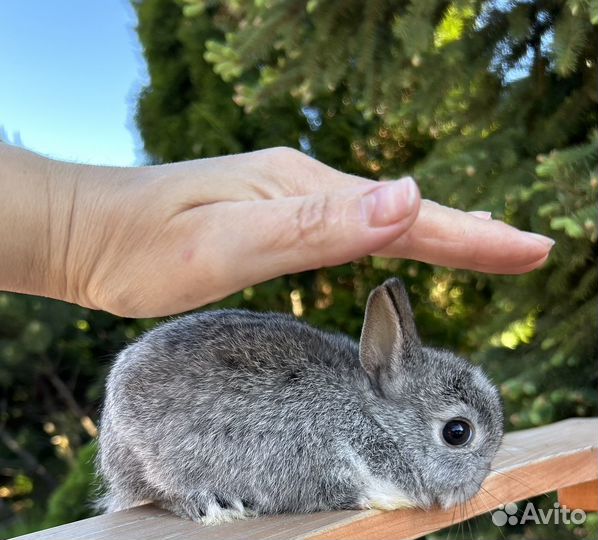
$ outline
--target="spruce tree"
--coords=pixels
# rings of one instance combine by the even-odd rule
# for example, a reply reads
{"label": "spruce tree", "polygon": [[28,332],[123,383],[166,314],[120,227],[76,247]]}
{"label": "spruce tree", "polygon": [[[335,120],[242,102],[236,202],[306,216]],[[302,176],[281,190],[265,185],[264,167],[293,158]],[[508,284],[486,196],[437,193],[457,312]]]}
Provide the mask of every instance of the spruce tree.
{"label": "spruce tree", "polygon": [[[193,62],[211,64],[224,85],[229,105],[242,107],[241,134],[260,115],[267,114],[284,99],[298,129],[274,142],[298,147],[330,165],[374,178],[395,178],[406,173],[414,173],[426,197],[467,210],[483,209],[516,226],[555,237],[557,243],[545,268],[525,276],[491,276],[400,261],[364,259],[349,266],[292,276],[246,292],[259,307],[278,297],[277,308],[293,293],[302,300],[302,316],[317,323],[356,333],[366,290],[389,274],[402,274],[416,298],[416,314],[425,339],[471,354],[501,385],[507,412],[507,428],[518,429],[596,413],[596,241],[596,194],[598,187],[596,136],[598,2],[579,0],[498,1],[386,0],[301,0],[219,1],[183,0],[178,23],[209,21],[215,35],[204,39],[202,57]],[[262,147],[259,137],[243,149]],[[542,532],[527,530],[526,535],[539,538]],[[500,533],[490,527],[484,537]],[[273,118],[273,131],[281,118]]]}

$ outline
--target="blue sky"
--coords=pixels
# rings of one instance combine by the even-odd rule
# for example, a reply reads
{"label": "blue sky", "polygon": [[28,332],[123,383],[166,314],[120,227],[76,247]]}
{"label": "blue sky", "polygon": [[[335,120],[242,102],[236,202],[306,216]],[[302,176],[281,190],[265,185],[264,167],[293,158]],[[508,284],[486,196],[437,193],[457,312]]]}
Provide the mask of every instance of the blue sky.
{"label": "blue sky", "polygon": [[135,31],[136,18],[128,0],[0,0],[0,127],[12,142],[19,135],[24,147],[55,158],[84,163],[115,165],[130,165],[141,162],[141,143],[134,127],[133,116],[137,93],[147,81],[146,69]]}

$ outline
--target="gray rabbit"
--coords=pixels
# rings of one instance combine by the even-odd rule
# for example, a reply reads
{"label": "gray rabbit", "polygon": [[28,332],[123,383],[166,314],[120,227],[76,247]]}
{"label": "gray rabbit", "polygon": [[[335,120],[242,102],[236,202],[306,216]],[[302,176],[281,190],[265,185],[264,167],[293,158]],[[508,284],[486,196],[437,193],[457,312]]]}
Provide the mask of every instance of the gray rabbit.
{"label": "gray rabbit", "polygon": [[319,331],[287,315],[233,310],[196,313],[159,326],[120,353],[108,379],[106,400],[101,422],[99,469],[107,487],[102,507],[111,512],[150,501],[185,518],[209,524],[260,514],[365,508],[392,509],[413,506],[427,508],[438,504],[446,509],[475,495],[488,472],[503,435],[503,415],[499,393],[480,369],[447,351],[421,347],[406,291],[398,279],[390,279],[370,294],[359,345],[346,336]]}

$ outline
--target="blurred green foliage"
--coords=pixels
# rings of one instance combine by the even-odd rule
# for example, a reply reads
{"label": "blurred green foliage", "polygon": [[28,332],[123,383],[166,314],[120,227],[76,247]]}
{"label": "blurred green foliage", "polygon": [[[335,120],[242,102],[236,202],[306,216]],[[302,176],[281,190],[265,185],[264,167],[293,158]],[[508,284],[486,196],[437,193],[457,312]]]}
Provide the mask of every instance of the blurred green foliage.
{"label": "blurred green foliage", "polygon": [[[290,311],[314,324],[358,336],[367,292],[390,275],[401,275],[410,290],[423,340],[458,351],[481,363],[502,388],[509,429],[519,429],[597,413],[596,332],[596,194],[598,190],[597,71],[598,4],[593,0],[483,1],[466,0],[254,0],[135,0],[141,37],[152,81],[139,98],[137,119],[147,153],[155,163],[248,151],[278,145],[294,146],[340,170],[375,178],[391,178],[414,173],[425,197],[467,210],[482,209],[516,226],[552,236],[558,242],[544,268],[524,276],[494,276],[434,267],[414,262],[366,258],[341,267],[283,277],[242,291],[215,306]],[[8,536],[80,518],[91,512],[93,439],[106,371],[115,352],[157,321],[124,319],[49,300],[0,293],[0,514]],[[586,527],[522,527],[500,530],[483,518],[470,524],[478,538],[577,538],[596,534],[596,520],[592,516]],[[449,534],[469,537],[468,526]]]}

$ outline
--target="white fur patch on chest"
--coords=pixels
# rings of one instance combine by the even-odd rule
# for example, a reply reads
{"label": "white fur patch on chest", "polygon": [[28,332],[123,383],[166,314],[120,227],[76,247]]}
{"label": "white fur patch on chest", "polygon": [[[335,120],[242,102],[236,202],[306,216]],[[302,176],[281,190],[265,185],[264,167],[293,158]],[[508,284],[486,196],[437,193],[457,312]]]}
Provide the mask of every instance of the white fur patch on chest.
{"label": "white fur patch on chest", "polygon": [[373,475],[362,458],[351,448],[347,448],[345,454],[354,467],[355,472],[361,481],[363,488],[358,504],[365,509],[370,509],[393,510],[414,507],[414,502],[410,500],[402,490],[389,480],[377,477]]}
{"label": "white fur patch on chest", "polygon": [[363,498],[360,502],[363,508],[371,508],[385,510],[393,510],[413,507],[414,503],[408,499],[404,492],[391,482],[386,480],[374,477],[370,475],[368,482],[365,487]]}

